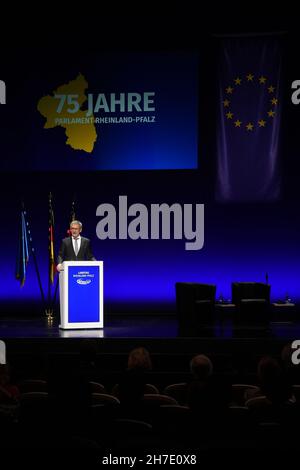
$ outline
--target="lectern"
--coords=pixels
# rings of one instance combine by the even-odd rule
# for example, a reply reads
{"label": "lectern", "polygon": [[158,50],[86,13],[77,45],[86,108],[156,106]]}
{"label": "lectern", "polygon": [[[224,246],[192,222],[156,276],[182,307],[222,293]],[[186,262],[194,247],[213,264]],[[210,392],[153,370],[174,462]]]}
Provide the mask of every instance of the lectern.
{"label": "lectern", "polygon": [[62,329],[78,329],[103,328],[103,261],[67,261],[63,263],[63,271],[59,273],[60,295],[60,323],[59,327]]}

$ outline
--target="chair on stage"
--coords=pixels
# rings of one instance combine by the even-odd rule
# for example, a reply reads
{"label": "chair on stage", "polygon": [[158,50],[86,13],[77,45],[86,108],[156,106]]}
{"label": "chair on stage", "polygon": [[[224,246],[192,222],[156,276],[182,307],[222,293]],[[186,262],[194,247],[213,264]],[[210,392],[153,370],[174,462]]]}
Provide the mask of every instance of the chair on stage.
{"label": "chair on stage", "polygon": [[208,331],[208,327],[212,327],[214,317],[216,285],[210,284],[179,282],[175,283],[176,297],[176,307],[179,326],[179,336],[200,336],[204,334]]}
{"label": "chair on stage", "polygon": [[258,326],[267,326],[269,322],[270,294],[271,285],[258,282],[232,282],[232,300],[236,307],[236,316],[235,318],[236,324]]}

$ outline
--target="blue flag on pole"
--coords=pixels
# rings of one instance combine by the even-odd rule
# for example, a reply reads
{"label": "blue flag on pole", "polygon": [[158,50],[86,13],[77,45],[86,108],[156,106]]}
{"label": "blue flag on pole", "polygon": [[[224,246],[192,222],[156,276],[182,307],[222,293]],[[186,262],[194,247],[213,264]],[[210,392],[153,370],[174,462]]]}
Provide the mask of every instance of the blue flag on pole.
{"label": "blue flag on pole", "polygon": [[219,64],[219,91],[217,145],[217,174],[216,199],[222,202],[239,202],[270,201],[278,199],[280,194],[279,148],[281,109],[280,80],[282,48],[279,37],[265,36],[267,37],[234,37],[222,39]]}
{"label": "blue flag on pole", "polygon": [[28,236],[26,218],[26,214],[24,210],[22,210],[21,213],[19,233],[18,244],[17,256],[16,265],[16,279],[20,281],[21,287],[24,285],[26,277],[26,272],[27,264],[29,259],[28,240]]}

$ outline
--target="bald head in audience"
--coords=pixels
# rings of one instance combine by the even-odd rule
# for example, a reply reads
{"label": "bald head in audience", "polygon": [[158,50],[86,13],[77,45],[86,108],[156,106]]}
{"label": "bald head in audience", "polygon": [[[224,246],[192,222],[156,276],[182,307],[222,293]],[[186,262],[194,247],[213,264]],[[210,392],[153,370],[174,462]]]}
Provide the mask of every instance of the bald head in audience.
{"label": "bald head in audience", "polygon": [[213,365],[211,361],[206,355],[200,354],[201,355],[194,356],[191,361],[190,364],[190,368],[191,372],[196,379],[201,380],[206,380],[212,375],[213,371]]}

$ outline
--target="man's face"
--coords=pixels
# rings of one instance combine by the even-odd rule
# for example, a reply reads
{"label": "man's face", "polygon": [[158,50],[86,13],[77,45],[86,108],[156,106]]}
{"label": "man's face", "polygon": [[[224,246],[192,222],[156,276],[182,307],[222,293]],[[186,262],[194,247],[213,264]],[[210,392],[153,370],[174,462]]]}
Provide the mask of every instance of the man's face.
{"label": "man's face", "polygon": [[70,226],[70,229],[72,237],[77,238],[79,235],[82,229],[78,224],[74,224]]}

